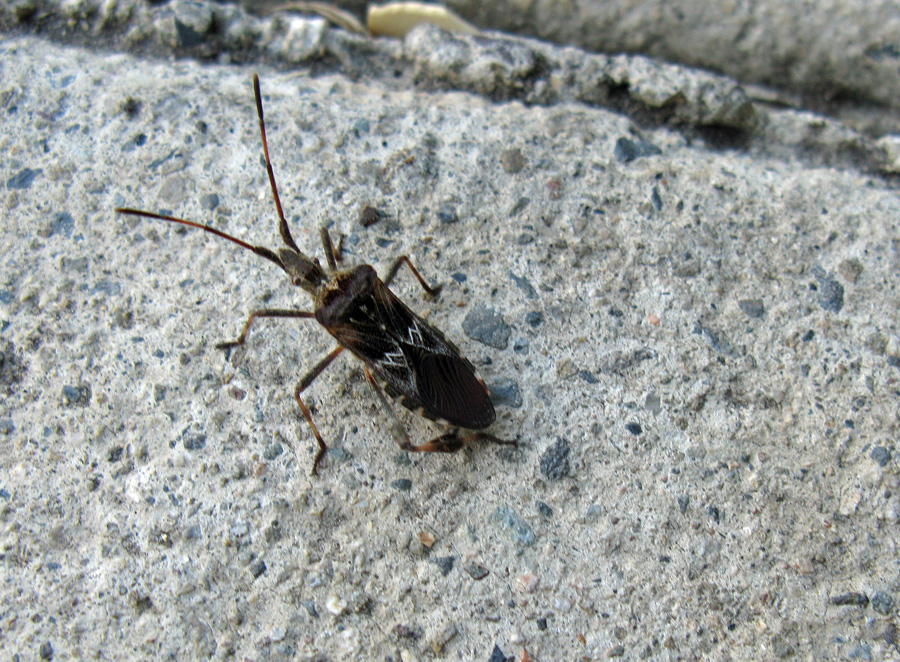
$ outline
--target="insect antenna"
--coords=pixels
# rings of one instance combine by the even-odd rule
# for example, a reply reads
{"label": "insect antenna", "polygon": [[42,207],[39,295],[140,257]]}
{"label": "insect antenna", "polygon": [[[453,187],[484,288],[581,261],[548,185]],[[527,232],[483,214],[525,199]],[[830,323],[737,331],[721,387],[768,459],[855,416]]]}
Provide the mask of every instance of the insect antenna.
{"label": "insect antenna", "polygon": [[211,226],[176,217],[158,214],[146,211],[130,208],[115,208],[117,213],[142,217],[170,222],[200,229],[232,242],[261,256],[273,262],[284,270],[285,266],[281,258],[272,250],[263,246],[253,245],[243,241],[233,236],[219,230]]}
{"label": "insect antenna", "polygon": [[279,218],[279,231],[284,242],[292,249],[298,253],[302,253],[297,246],[293,239],[287,222],[283,212],[268,148],[260,86],[258,74],[254,74],[253,81],[254,92],[258,115],[265,160],[267,172],[271,187]]}

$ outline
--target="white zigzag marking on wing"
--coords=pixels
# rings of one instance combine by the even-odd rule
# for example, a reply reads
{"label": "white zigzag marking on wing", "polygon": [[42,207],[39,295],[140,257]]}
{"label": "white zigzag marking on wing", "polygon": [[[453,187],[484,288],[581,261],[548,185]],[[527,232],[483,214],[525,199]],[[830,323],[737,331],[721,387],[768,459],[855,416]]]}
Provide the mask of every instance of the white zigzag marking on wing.
{"label": "white zigzag marking on wing", "polygon": [[401,351],[396,351],[392,352],[387,352],[383,354],[382,360],[383,364],[398,367],[405,367],[406,363],[405,359]]}
{"label": "white zigzag marking on wing", "polygon": [[418,347],[423,347],[423,339],[421,331],[417,323],[413,322],[408,329],[408,342],[412,345]]}

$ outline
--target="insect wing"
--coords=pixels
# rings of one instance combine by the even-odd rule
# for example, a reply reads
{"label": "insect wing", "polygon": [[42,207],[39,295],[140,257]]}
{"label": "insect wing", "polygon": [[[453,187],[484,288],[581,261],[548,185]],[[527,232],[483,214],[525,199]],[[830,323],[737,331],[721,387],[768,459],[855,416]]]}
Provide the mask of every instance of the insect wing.
{"label": "insect wing", "polygon": [[487,428],[495,419],[495,412],[487,389],[475,374],[472,364],[460,355],[459,350],[438,331],[414,313],[381,282],[377,281],[373,290],[373,296],[388,335],[396,345],[395,349],[372,367],[380,377],[392,371],[392,364],[398,353],[402,354],[412,378],[407,389],[397,389],[408,399],[407,406],[420,405],[429,415],[444,419],[451,424],[471,429]]}
{"label": "insect wing", "polygon": [[411,410],[419,410],[429,418],[443,419],[453,425],[471,429],[482,429],[495,421],[495,412],[487,389],[475,374],[474,368],[441,333],[419,317],[391,292],[383,282],[376,278],[336,315],[323,324],[339,343],[368,365],[383,384],[387,393]]}
{"label": "insect wing", "polygon": [[418,393],[424,407],[431,412],[438,415],[454,425],[472,429],[479,429],[489,426],[495,419],[495,412],[486,387],[475,375],[468,361],[460,357],[446,354],[426,354],[414,363]]}

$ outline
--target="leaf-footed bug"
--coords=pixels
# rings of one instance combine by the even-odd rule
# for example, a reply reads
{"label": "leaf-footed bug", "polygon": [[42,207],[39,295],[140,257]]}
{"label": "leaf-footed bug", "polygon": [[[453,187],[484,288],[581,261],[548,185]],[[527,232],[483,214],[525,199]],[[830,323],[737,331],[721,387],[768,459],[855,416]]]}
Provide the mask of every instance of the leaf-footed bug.
{"label": "leaf-footed bug", "polygon": [[[381,404],[393,421],[392,431],[401,448],[411,452],[455,452],[467,442],[480,439],[506,444],[515,444],[481,431],[493,423],[496,417],[488,389],[476,374],[473,366],[443,334],[414,313],[388,288],[402,265],[407,265],[429,297],[437,295],[440,288],[429,286],[406,255],[395,258],[382,281],[372,266],[363,264],[347,269],[339,268],[340,250],[336,250],[327,229],[323,226],[319,232],[329,269],[323,269],[318,260],[307,256],[296,245],[283,212],[269,155],[259,80],[254,74],[253,85],[267,173],[279,219],[279,231],[285,246],[276,250],[250,244],[210,226],[179,218],[130,208],[117,208],[117,213],[171,222],[200,229],[232,242],[276,264],[287,273],[293,285],[307,291],[313,298],[313,311],[268,308],[252,311],[236,341],[218,343],[217,348],[228,350],[244,344],[254,319],[267,318],[315,319],[337,340],[338,346],[314,366],[296,385],[294,395],[319,445],[311,471],[314,476],[327,448],[301,395],[345,348],[363,362],[366,377]],[[450,426],[449,431],[423,444],[413,445],[386,397],[386,393],[409,409]],[[460,437],[459,428],[472,431]]]}

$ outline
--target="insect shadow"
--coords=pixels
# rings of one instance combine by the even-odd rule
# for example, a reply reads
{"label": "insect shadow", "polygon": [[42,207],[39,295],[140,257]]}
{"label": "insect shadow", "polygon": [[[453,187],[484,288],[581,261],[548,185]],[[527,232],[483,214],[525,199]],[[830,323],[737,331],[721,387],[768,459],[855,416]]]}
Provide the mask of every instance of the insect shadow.
{"label": "insect shadow", "polygon": [[[310,472],[315,476],[327,448],[301,395],[314,381],[345,349],[363,362],[366,377],[381,404],[392,420],[392,434],[402,449],[411,452],[454,452],[470,441],[485,440],[503,444],[515,444],[482,431],[495,421],[496,415],[487,387],[477,375],[473,366],[442,333],[413,312],[388,287],[405,263],[428,296],[436,297],[441,287],[430,287],[406,255],[395,258],[382,281],[372,266],[363,264],[350,268],[340,268],[341,252],[336,250],[327,228],[321,227],[320,234],[328,268],[324,269],[316,258],[309,257],[297,247],[284,215],[270,159],[258,76],[254,75],[253,85],[267,173],[279,219],[279,230],[284,246],[276,250],[250,244],[210,226],[176,217],[130,208],[116,208],[117,213],[171,222],[200,229],[236,244],[278,265],[290,278],[293,285],[307,291],[313,299],[313,310],[264,308],[252,312],[236,340],[217,344],[217,348],[227,350],[244,345],[253,321],[262,318],[316,319],[337,341],[338,346],[315,365],[295,386],[294,396],[311,428],[319,446]],[[422,444],[414,445],[388,400],[388,395],[409,409],[448,427],[444,433]]]}

